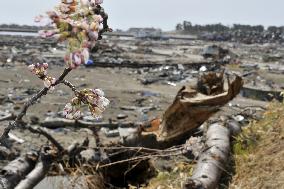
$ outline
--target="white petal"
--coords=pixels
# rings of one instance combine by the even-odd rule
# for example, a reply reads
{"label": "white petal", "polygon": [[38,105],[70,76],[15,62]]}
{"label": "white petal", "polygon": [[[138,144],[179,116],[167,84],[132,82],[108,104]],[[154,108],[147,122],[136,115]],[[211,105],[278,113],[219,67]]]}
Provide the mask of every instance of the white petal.
{"label": "white petal", "polygon": [[99,96],[103,97],[104,96],[104,92],[100,89],[94,89],[93,92]]}
{"label": "white petal", "polygon": [[82,115],[80,111],[76,111],[73,115],[73,118],[76,119],[82,118],[81,117]]}

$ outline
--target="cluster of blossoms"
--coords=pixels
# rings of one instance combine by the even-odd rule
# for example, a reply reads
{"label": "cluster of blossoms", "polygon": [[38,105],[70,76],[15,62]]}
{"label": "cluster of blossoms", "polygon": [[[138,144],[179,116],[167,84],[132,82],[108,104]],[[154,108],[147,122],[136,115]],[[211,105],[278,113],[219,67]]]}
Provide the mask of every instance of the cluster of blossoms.
{"label": "cluster of blossoms", "polygon": [[[100,4],[103,3],[103,0],[62,0],[58,7],[56,7],[55,11],[51,11],[47,12],[47,17],[51,20],[55,27],[55,29],[51,30],[43,30],[39,32],[40,36],[45,38],[49,37],[53,37],[57,38],[61,42],[66,41],[68,50],[66,54],[64,59],[66,63],[69,67],[73,69],[77,67],[82,64],[87,63],[89,59],[89,50],[93,48],[98,40],[100,39],[100,34],[104,31],[108,31],[110,30],[106,24],[107,16]],[[39,16],[34,19],[38,22],[44,18],[43,16]]]}
{"label": "cluster of blossoms", "polygon": [[44,64],[36,63],[38,64],[33,64],[28,67],[31,72],[36,75],[41,79],[45,82],[44,83],[45,87],[52,89],[53,89],[52,85],[55,84],[56,80],[56,79],[47,75],[48,64],[46,63],[42,63]]}
{"label": "cluster of blossoms", "polygon": [[79,119],[82,115],[80,108],[82,104],[87,105],[90,111],[95,118],[101,118],[102,114],[102,113],[109,104],[111,102],[106,98],[104,97],[104,93],[102,90],[98,89],[92,89],[94,90],[88,89],[84,89],[77,94],[75,98],[72,99],[70,103],[66,104],[66,105],[63,112],[64,116],[68,119]]}
{"label": "cluster of blossoms", "polygon": [[[80,65],[85,64],[89,61],[90,55],[90,50],[95,46],[97,41],[101,39],[102,32],[111,31],[107,24],[108,15],[106,14],[101,6],[104,0],[61,0],[60,4],[52,11],[47,12],[47,16],[40,15],[35,18],[35,22],[41,22],[44,20],[50,20],[55,29],[39,31],[39,35],[44,38],[54,38],[58,40],[58,42],[66,42],[67,46],[67,51],[64,58],[66,65],[71,69],[75,69]],[[110,102],[104,95],[103,91],[99,89],[85,89],[75,93],[76,97],[73,98],[70,103],[67,104],[64,109],[64,116],[69,119],[79,119],[82,115],[80,110],[81,106],[86,105],[89,109],[95,118],[100,118],[103,112]],[[53,89],[56,84],[56,79],[47,75],[48,64],[37,64],[29,66],[29,70],[44,81],[44,85],[50,89]]]}

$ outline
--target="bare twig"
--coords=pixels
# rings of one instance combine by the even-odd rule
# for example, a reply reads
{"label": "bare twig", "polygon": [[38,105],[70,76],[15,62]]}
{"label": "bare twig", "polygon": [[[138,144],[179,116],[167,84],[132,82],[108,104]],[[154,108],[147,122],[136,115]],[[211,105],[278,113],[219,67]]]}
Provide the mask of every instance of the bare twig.
{"label": "bare twig", "polygon": [[48,133],[40,128],[35,128],[28,126],[26,126],[25,129],[29,130],[31,133],[43,135],[45,137],[56,147],[61,154],[65,153],[65,150],[63,146],[53,137]]}
{"label": "bare twig", "polygon": [[62,83],[67,86],[76,94],[80,93],[79,92],[74,85],[70,82],[66,80],[62,80]]}
{"label": "bare twig", "polygon": [[[43,96],[46,95],[50,88],[46,87],[45,87],[42,89],[34,96],[26,102],[21,111],[17,116],[14,122],[9,123],[9,124],[4,130],[0,138],[0,143],[3,144],[6,138],[7,139],[9,137],[8,135],[10,131],[19,126],[21,122],[23,117],[25,116],[27,111],[30,106],[34,105],[37,101],[39,99]],[[68,74],[73,69],[69,68],[65,68],[63,72],[56,81],[51,87],[53,87],[61,83]]]}
{"label": "bare twig", "polygon": [[181,150],[185,147],[181,146],[177,146],[167,149],[164,150],[156,149],[141,147],[128,147],[122,146],[120,147],[96,147],[96,149],[101,148],[99,149],[110,150],[130,150],[144,152],[150,152],[165,153],[174,152],[180,150]]}
{"label": "bare twig", "polygon": [[119,161],[114,162],[107,164],[102,165],[98,165],[97,168],[98,169],[109,167],[115,165],[124,163],[136,161],[147,160],[153,158],[163,157],[178,156],[183,154],[183,152],[177,152],[177,153],[161,154],[153,154],[141,156],[139,156],[132,158]]}

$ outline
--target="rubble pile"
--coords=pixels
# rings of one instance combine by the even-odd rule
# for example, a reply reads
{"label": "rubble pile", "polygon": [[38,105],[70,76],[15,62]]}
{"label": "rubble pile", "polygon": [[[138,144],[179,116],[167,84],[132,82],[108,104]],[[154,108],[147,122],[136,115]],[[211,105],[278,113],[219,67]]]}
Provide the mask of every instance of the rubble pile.
{"label": "rubble pile", "polygon": [[238,42],[246,44],[253,44],[260,43],[258,44],[271,43],[278,43],[280,44],[284,42],[284,34],[281,32],[272,32],[266,31],[262,32],[252,31],[227,31],[222,32],[205,33],[199,36],[199,39],[210,41],[223,41],[234,42]]}
{"label": "rubble pile", "polygon": [[[98,170],[108,170],[110,183],[120,187],[127,187],[131,182],[138,186],[146,183],[145,176],[156,176],[152,166],[148,163],[149,157],[143,155],[158,157],[153,161],[157,167],[163,171],[180,171],[175,166],[175,161],[189,162],[191,171],[199,157],[208,155],[203,149],[208,143],[206,133],[213,142],[215,130],[226,133],[224,140],[228,142],[231,136],[235,136],[252,120],[259,120],[269,101],[276,100],[283,101],[283,97],[279,94],[284,90],[284,49],[276,40],[269,44],[262,44],[253,40],[251,45],[236,43],[231,40],[224,42],[211,42],[200,40],[185,41],[180,39],[168,40],[159,40],[155,39],[119,36],[111,37],[107,36],[101,41],[98,48],[94,48],[87,65],[77,69],[66,78],[80,89],[91,87],[104,88],[106,95],[110,100],[110,107],[106,111],[103,118],[95,119],[86,109],[82,108],[83,117],[75,121],[64,118],[62,111],[67,101],[72,95],[70,91],[64,87],[58,86],[45,97],[38,101],[29,111],[21,125],[35,127],[52,134],[65,149],[80,147],[80,142],[88,138],[89,142],[88,148],[84,147],[77,157],[86,162],[98,163]],[[58,76],[64,66],[62,59],[65,47],[56,45],[54,41],[48,41],[30,36],[0,35],[0,121],[1,125],[6,126],[13,120],[29,97],[36,94],[43,86],[28,70],[26,64],[45,61],[50,64],[50,75]],[[12,132],[6,147],[0,148],[0,163],[14,159],[34,149],[38,149],[47,142],[45,138],[31,133],[23,129],[18,129]],[[127,163],[113,166],[107,163],[116,162],[125,158],[138,158],[142,156],[146,159],[139,160],[138,164]],[[200,175],[196,175],[190,180],[196,182]],[[143,175],[143,182],[138,179],[139,175]],[[0,127],[1,133],[5,127]],[[183,179],[189,177],[188,173]],[[133,166],[133,171],[128,169]],[[101,146],[107,147],[101,150]],[[146,170],[145,175],[141,173]]]}
{"label": "rubble pile", "polygon": [[185,21],[181,24],[177,24],[176,29],[177,32],[185,34],[195,34],[199,36],[198,38],[202,40],[213,41],[219,41],[236,42],[248,44],[255,44],[274,43],[278,43],[280,44],[284,42],[284,27],[282,26],[279,27],[275,26],[270,26],[266,28],[264,26],[260,25],[253,26],[251,25],[233,24],[232,26],[228,26],[220,24],[194,25],[191,22]]}

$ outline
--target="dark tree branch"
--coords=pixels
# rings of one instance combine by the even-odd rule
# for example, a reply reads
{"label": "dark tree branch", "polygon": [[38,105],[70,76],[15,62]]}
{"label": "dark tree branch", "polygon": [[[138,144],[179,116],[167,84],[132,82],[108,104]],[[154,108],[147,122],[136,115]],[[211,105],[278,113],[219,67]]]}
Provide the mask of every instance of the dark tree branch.
{"label": "dark tree branch", "polygon": [[80,93],[79,92],[74,85],[70,82],[66,80],[63,80],[62,83],[68,87],[76,94]]}
{"label": "dark tree branch", "polygon": [[57,148],[60,154],[64,154],[65,152],[65,150],[63,146],[54,138],[48,133],[40,128],[35,128],[28,126],[26,126],[25,129],[29,130],[31,133],[43,135],[45,137]]}
{"label": "dark tree branch", "polygon": [[[42,90],[37,93],[37,94],[27,101],[21,111],[17,116],[14,122],[9,123],[9,124],[4,130],[0,138],[0,143],[3,144],[8,137],[10,131],[19,126],[21,122],[23,117],[25,116],[27,111],[30,106],[34,105],[37,101],[39,99],[43,96],[46,95],[50,88],[46,87],[45,86]],[[65,69],[63,72],[56,81],[51,87],[53,87],[61,83],[68,74],[73,69],[69,68],[65,68]]]}

